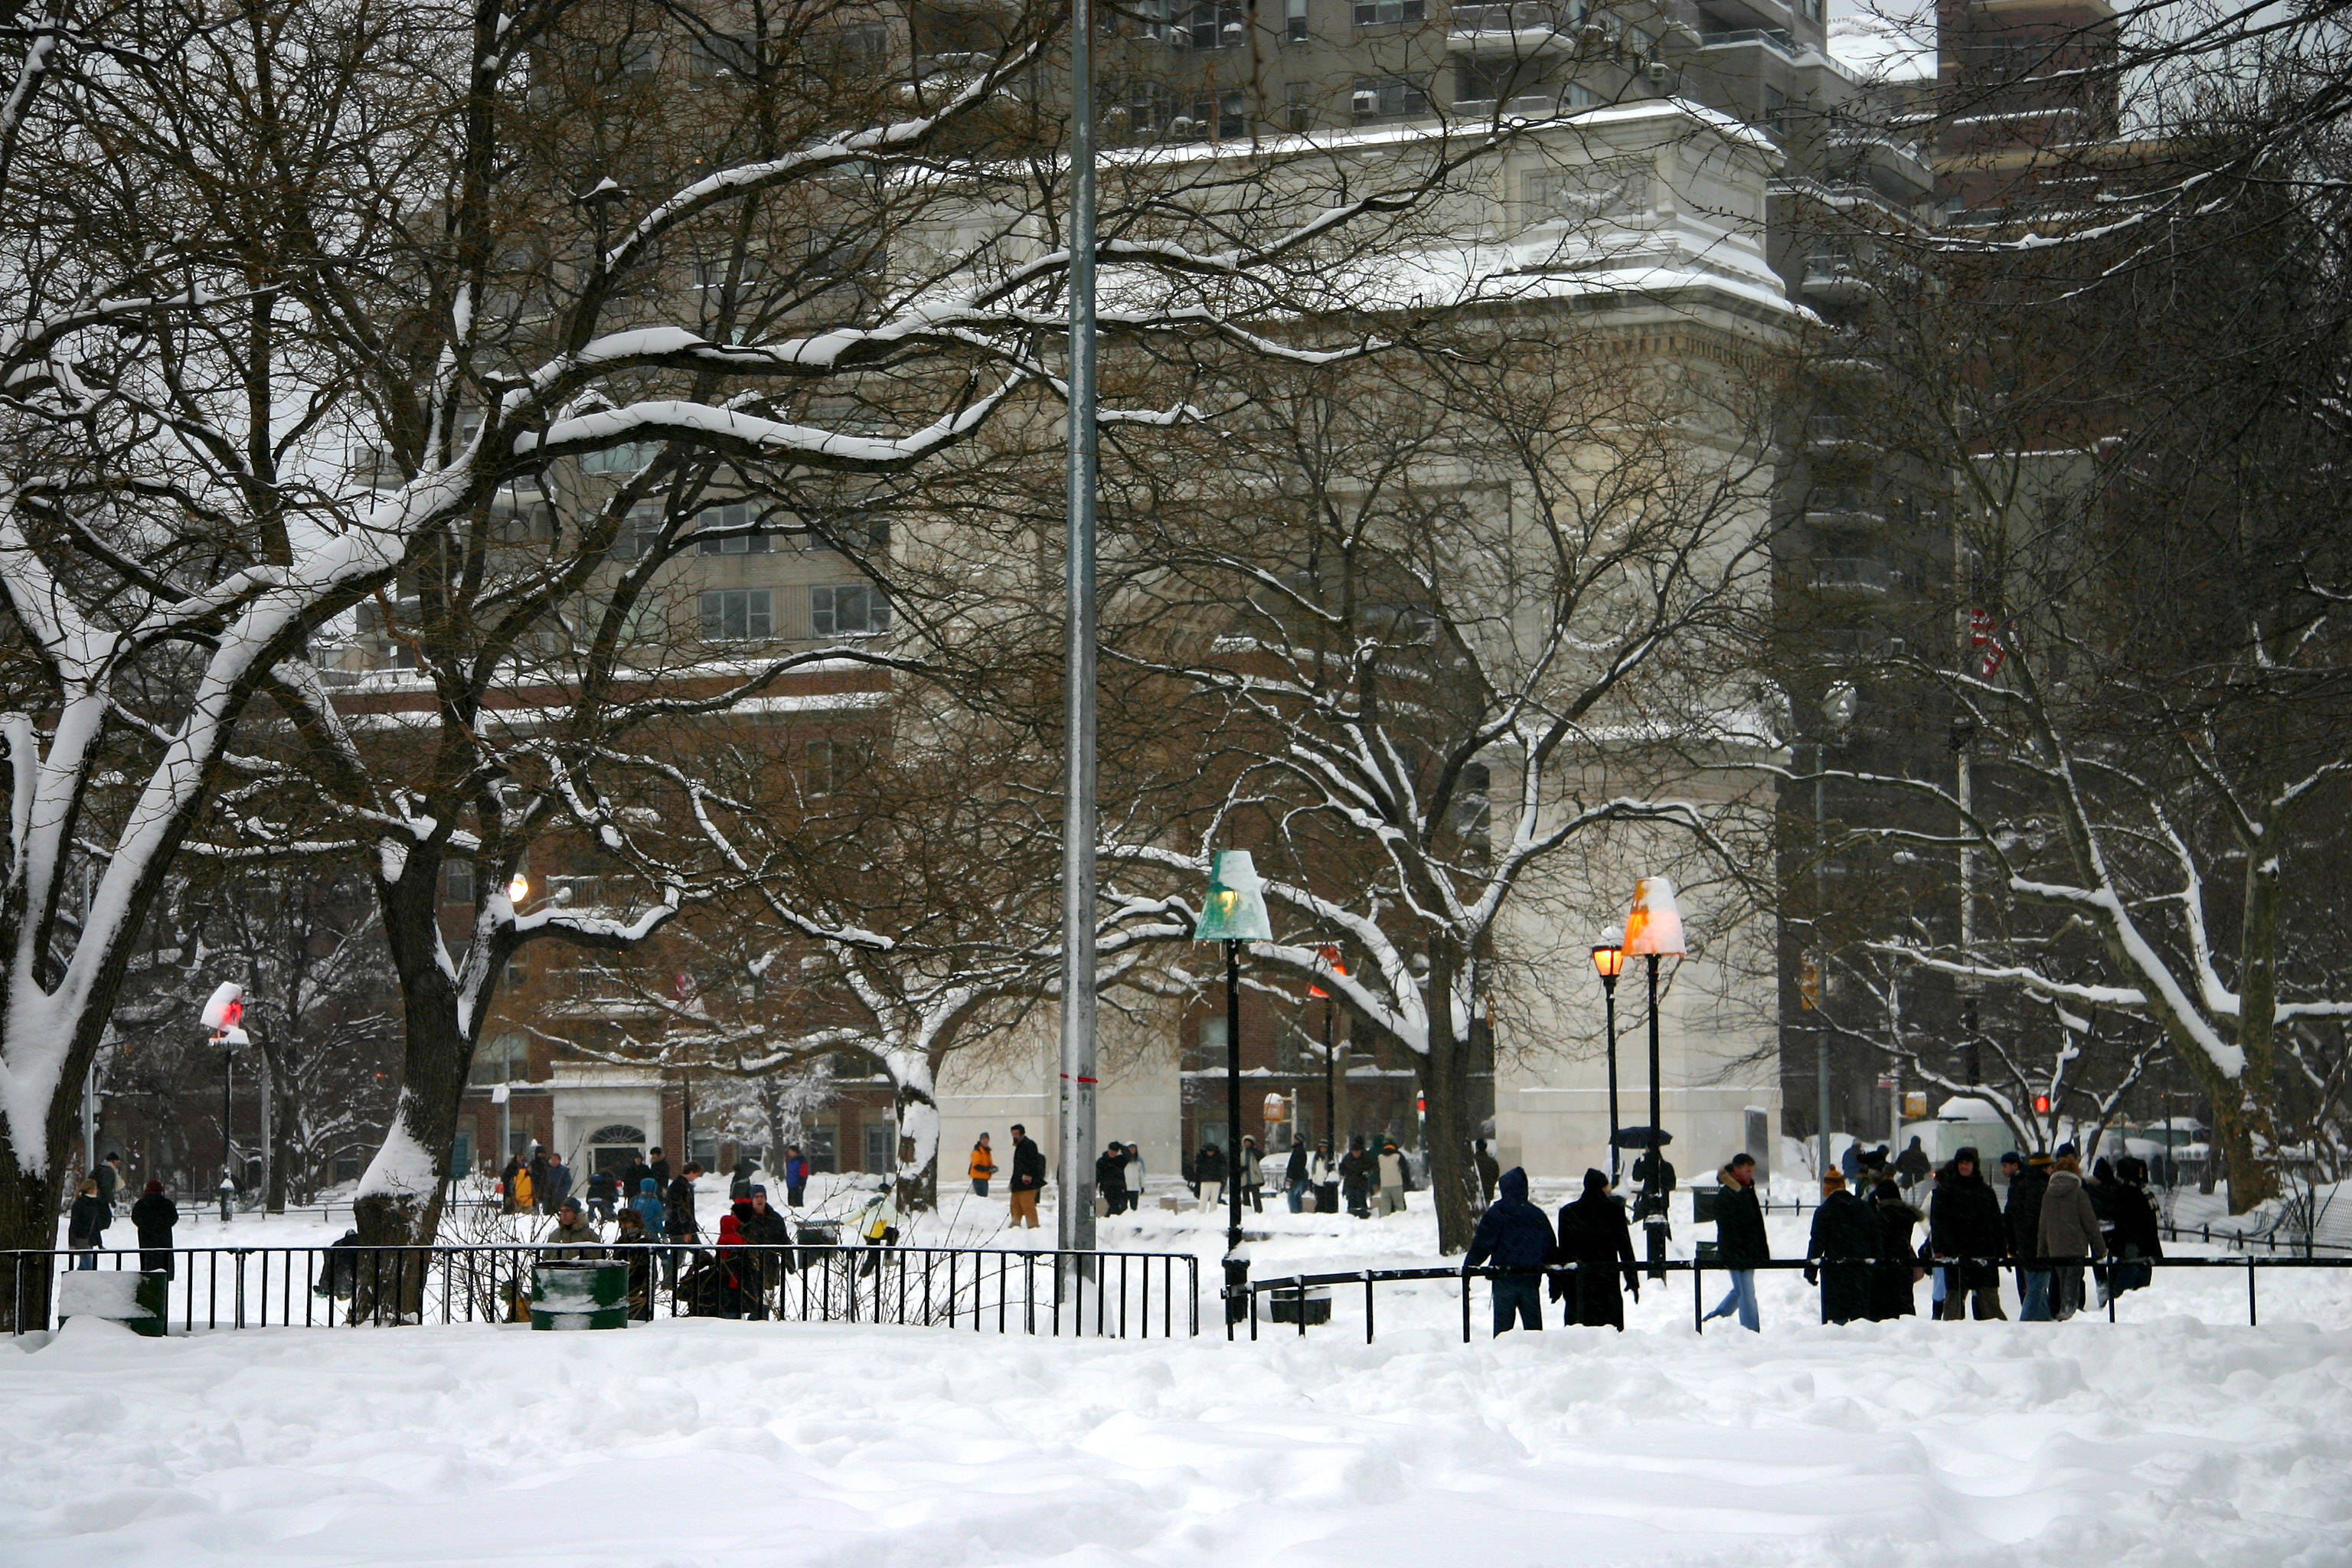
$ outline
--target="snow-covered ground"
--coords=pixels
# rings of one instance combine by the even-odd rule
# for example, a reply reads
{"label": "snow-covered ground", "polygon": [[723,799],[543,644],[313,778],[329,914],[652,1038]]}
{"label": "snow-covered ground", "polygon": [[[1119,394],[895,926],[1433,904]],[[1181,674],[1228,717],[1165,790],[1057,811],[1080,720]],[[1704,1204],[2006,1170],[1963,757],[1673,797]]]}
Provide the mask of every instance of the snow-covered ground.
{"label": "snow-covered ground", "polygon": [[[245,1331],[150,1342],[89,1320],[0,1347],[0,1564],[431,1565],[546,1562],[588,1568],[780,1561],[838,1568],[1192,1563],[1213,1559],[1318,1564],[1930,1564],[2047,1559],[2160,1568],[2352,1563],[2352,1276],[2264,1276],[2263,1326],[2243,1327],[2242,1277],[2175,1275],[2125,1299],[2121,1323],[1821,1325],[1800,1279],[1764,1281],[1765,1334],[1690,1331],[1688,1285],[1645,1296],[1629,1333],[1550,1330],[1461,1344],[1456,1286],[1381,1292],[1379,1342],[1365,1346],[1351,1290],[1332,1330],[1228,1344],[1205,1309],[1201,1340],[1118,1343],[883,1328],[670,1321],[605,1334],[539,1334],[511,1327]],[[1258,1274],[1433,1260],[1433,1226],[1421,1211],[1385,1221],[1252,1215]],[[1159,1211],[1106,1225],[1106,1244],[1216,1252],[1218,1217]],[[967,1203],[955,1228],[980,1234],[995,1215]],[[1794,1245],[1795,1222],[1774,1221],[1776,1249]]]}

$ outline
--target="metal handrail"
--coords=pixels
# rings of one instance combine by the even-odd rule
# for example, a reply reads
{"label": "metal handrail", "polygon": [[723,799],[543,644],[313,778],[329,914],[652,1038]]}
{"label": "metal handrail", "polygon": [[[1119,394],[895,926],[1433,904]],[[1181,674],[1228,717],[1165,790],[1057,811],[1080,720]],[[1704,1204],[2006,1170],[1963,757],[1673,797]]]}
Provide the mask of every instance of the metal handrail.
{"label": "metal handrail", "polygon": [[[1199,1334],[1199,1258],[1189,1253],[961,1247],[807,1241],[728,1246],[685,1238],[633,1242],[536,1242],[388,1247],[234,1247],[102,1249],[27,1249],[5,1252],[9,1283],[0,1310],[16,1334],[53,1326],[58,1276],[110,1259],[115,1271],[132,1271],[126,1260],[169,1261],[168,1323],[182,1331],[268,1326],[309,1327],[519,1321],[528,1298],[532,1262],[601,1260],[628,1263],[630,1317],[719,1315],[793,1321],[851,1321],[1120,1338]],[[712,1291],[707,1268],[730,1268],[733,1282]]]}

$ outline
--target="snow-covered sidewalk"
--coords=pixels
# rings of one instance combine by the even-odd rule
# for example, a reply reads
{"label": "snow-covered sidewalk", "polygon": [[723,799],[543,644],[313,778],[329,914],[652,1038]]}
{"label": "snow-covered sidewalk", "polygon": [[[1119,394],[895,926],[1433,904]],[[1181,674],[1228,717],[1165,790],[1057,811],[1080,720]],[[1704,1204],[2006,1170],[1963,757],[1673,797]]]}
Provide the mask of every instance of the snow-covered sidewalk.
{"label": "snow-covered sidewalk", "polygon": [[0,1559],[12,1564],[434,1565],[557,1563],[578,1568],[793,1562],[836,1568],[1277,1562],[1286,1564],[1890,1564],[2049,1559],[2120,1565],[2341,1565],[2352,1545],[2352,1332],[2301,1321],[2224,1329],[2179,1318],[2139,1324],[1790,1326],[1772,1335],[1545,1331],[1463,1346],[1434,1327],[1398,1331],[1368,1347],[1340,1335],[1123,1345],[902,1330],[683,1321],[592,1335],[478,1327],[343,1331],[268,1330],[152,1342],[83,1320],[41,1348],[0,1349],[0,1430],[7,1434]]}

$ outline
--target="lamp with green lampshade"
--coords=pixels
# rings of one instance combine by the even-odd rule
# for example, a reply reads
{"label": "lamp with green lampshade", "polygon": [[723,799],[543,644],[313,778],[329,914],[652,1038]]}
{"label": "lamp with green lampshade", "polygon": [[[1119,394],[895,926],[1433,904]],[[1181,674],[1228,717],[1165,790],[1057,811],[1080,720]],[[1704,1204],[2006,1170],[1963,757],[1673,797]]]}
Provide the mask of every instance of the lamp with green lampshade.
{"label": "lamp with green lampshade", "polygon": [[1229,1208],[1228,1249],[1224,1261],[1226,1293],[1225,1321],[1229,1339],[1240,1316],[1246,1312],[1248,1260],[1242,1237],[1240,1167],[1242,1126],[1239,1046],[1238,958],[1243,942],[1273,940],[1263,885],[1248,851],[1228,850],[1214,854],[1208,889],[1193,934],[1193,941],[1223,942],[1225,972],[1228,1125],[1226,1195]]}

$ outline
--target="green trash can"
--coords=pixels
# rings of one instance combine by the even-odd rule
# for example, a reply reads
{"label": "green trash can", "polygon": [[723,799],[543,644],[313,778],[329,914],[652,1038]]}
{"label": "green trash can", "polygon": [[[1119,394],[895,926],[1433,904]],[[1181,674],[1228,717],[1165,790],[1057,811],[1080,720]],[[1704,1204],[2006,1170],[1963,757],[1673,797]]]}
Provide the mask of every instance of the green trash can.
{"label": "green trash can", "polygon": [[165,1334],[168,1311],[169,1277],[162,1272],[76,1269],[60,1276],[57,1302],[60,1323],[73,1316],[87,1316],[122,1322],[135,1332],[152,1338]]}
{"label": "green trash can", "polygon": [[535,1261],[530,1324],[534,1331],[620,1329],[626,1327],[628,1264],[614,1260]]}

